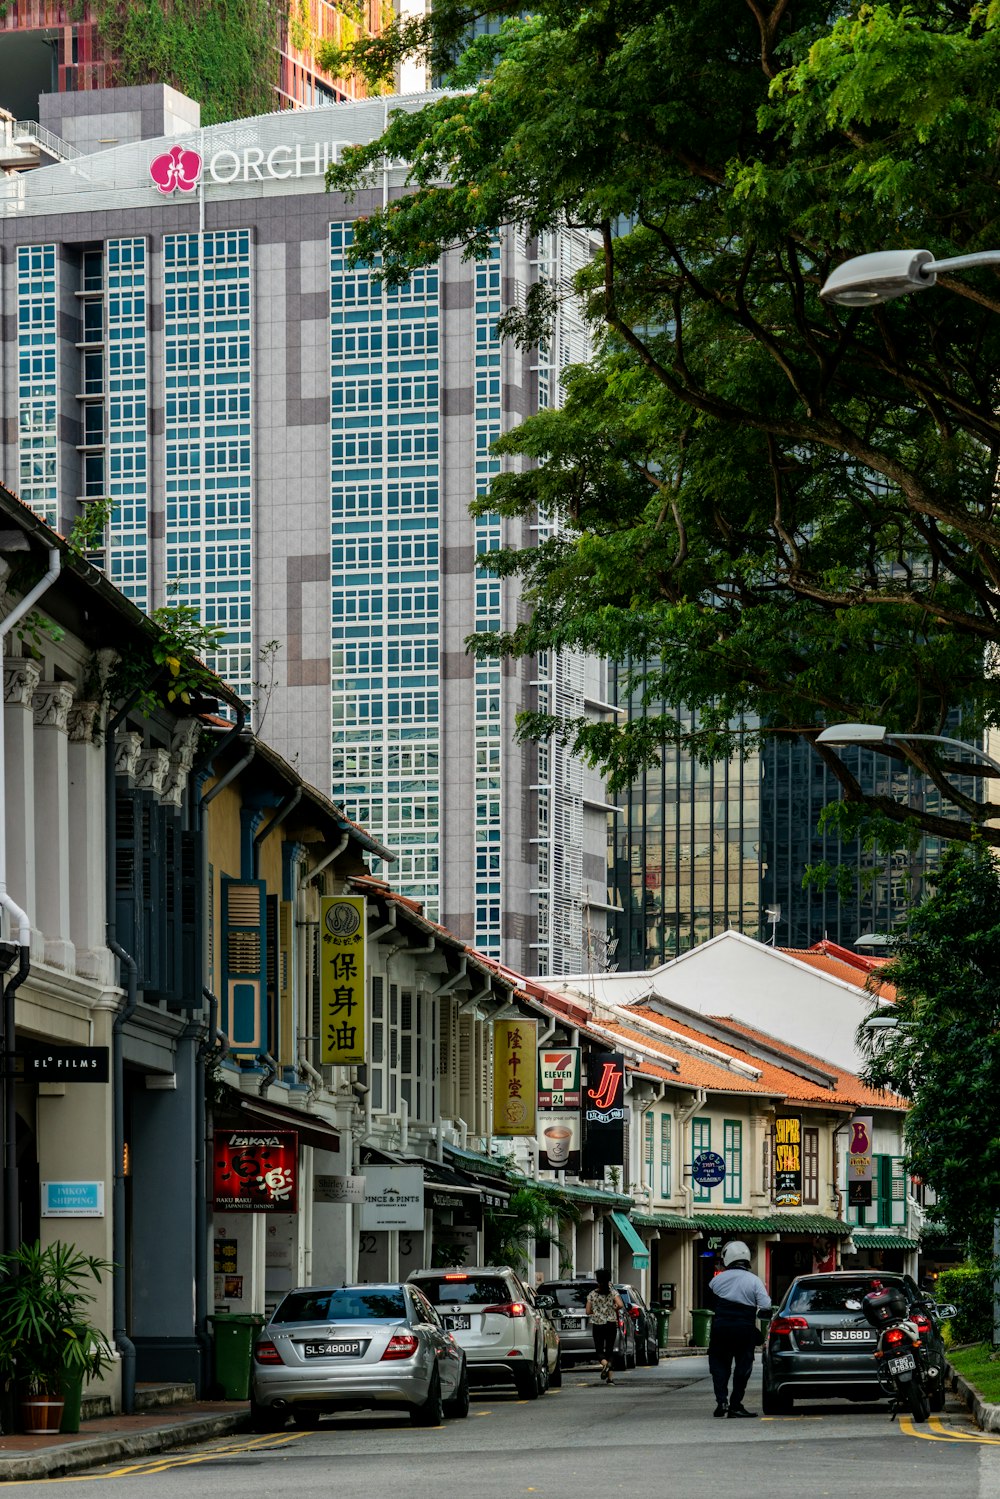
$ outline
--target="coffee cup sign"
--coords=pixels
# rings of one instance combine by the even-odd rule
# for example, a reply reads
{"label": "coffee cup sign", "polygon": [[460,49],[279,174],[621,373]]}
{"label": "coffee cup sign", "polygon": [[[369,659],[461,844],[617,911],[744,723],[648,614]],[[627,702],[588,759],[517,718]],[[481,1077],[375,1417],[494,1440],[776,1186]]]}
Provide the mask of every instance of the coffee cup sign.
{"label": "coffee cup sign", "polygon": [[581,1136],[579,1115],[561,1111],[540,1113],[537,1138],[540,1150],[539,1166],[543,1169],[577,1172],[579,1167]]}

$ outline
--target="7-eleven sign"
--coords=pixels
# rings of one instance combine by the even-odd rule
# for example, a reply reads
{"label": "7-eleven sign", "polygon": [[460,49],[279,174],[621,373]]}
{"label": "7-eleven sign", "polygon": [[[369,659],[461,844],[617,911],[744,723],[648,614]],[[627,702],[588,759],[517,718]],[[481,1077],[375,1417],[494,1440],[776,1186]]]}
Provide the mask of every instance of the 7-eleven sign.
{"label": "7-eleven sign", "polygon": [[538,1094],[538,1106],[545,1109],[579,1109],[581,1102],[580,1080],[581,1054],[579,1047],[543,1050],[539,1051]]}

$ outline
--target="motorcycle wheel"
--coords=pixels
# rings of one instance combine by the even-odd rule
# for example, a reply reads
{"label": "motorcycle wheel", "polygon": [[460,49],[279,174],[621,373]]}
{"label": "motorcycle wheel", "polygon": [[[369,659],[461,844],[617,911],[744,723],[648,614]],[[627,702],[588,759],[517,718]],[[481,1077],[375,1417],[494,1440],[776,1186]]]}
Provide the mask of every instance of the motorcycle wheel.
{"label": "motorcycle wheel", "polygon": [[911,1380],[909,1389],[906,1393],[908,1402],[914,1421],[923,1422],[928,1419],[930,1412],[930,1404],[926,1393],[918,1379]]}

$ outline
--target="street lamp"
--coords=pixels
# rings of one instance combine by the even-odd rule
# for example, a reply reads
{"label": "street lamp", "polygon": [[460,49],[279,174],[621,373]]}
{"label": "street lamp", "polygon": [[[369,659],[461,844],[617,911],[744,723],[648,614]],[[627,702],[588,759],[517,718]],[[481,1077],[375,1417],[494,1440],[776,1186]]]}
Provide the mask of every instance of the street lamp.
{"label": "street lamp", "polygon": [[[922,734],[890,734],[884,726],[855,723],[830,725],[819,734],[816,742],[835,747],[859,745],[871,748],[880,744],[898,746],[905,753],[908,744],[913,741],[928,742],[967,752],[976,756],[1000,776],[1000,764],[984,751],[956,739],[945,736]],[[1000,1347],[1000,1212],[993,1221],[994,1275],[993,1316],[993,1342],[995,1347]],[[871,1031],[896,1029],[899,1023],[893,1016],[878,1015],[869,1018],[864,1027]]]}
{"label": "street lamp", "polygon": [[938,273],[1000,264],[1000,251],[987,251],[938,260],[927,250],[894,250],[871,253],[850,259],[830,273],[819,294],[824,299],[845,306],[870,306],[890,301],[917,291],[934,287]]}

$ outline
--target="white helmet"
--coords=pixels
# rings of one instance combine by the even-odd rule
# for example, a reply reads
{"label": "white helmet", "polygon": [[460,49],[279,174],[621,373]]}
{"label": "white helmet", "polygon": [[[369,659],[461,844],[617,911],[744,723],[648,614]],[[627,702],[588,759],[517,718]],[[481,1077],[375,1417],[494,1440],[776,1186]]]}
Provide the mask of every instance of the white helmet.
{"label": "white helmet", "polygon": [[724,1266],[729,1267],[741,1261],[746,1261],[749,1265],[751,1258],[751,1254],[747,1245],[740,1241],[731,1241],[724,1246],[722,1257]]}

